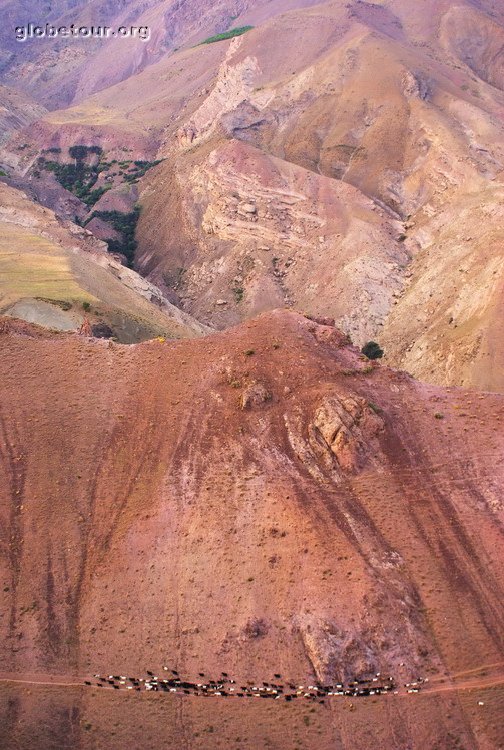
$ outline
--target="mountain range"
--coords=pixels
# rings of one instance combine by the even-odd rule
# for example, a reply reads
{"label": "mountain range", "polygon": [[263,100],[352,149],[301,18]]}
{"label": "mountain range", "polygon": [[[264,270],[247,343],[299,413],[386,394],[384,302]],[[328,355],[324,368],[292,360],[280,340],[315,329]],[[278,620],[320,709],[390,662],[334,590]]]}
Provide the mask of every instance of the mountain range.
{"label": "mountain range", "polygon": [[[0,1],[0,527],[0,745],[10,748],[182,747],[490,750],[503,747],[503,592],[504,304],[504,9],[498,0],[328,0],[156,0],[17,2]],[[390,674],[398,694],[298,703],[134,694],[96,689],[96,675],[158,675],[164,664],[190,680],[229,673],[239,684],[270,685],[277,673],[297,686],[344,684]],[[16,41],[14,28],[44,24],[149,28],[149,38],[50,38]],[[384,350],[380,362],[361,353],[371,340]]]}

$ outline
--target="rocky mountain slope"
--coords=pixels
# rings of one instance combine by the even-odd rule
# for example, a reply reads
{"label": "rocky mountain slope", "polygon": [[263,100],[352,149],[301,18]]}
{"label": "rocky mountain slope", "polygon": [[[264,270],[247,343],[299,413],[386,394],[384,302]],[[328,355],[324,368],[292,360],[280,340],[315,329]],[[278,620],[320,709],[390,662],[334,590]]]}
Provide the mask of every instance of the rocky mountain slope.
{"label": "rocky mountain slope", "polygon": [[[169,26],[158,54],[139,68],[122,72],[114,86],[114,62],[109,80],[96,84],[86,67],[87,88],[74,83],[75,106],[54,111],[13,138],[4,154],[15,173],[36,184],[37,157],[47,148],[67,149],[77,143],[101,146],[109,159],[164,160],[140,179],[138,189],[141,210],[135,268],[161,288],[171,301],[193,315],[220,328],[280,305],[335,318],[360,346],[371,337],[383,343],[389,361],[430,382],[500,390],[504,387],[500,338],[504,260],[502,254],[503,136],[502,41],[504,37],[504,12],[497,2],[398,2],[279,2],[203,5],[152,5],[144,13],[161,14]],[[255,27],[244,35],[220,43],[194,46],[206,34],[248,24]],[[106,44],[100,54],[111,54]]]}
{"label": "rocky mountain slope", "polygon": [[167,661],[183,674],[230,672],[240,679],[262,680],[276,670],[294,680],[334,681],[377,672],[395,675],[400,682],[481,668],[501,661],[503,431],[504,403],[501,396],[421,385],[405,374],[368,363],[335,328],[313,322],[293,313],[277,311],[219,334],[192,341],[153,342],[127,347],[66,334],[45,334],[19,322],[2,322],[1,401],[1,505],[2,521],[0,630],[3,644],[0,670],[12,673],[134,674]]}
{"label": "rocky mountain slope", "polygon": [[184,747],[200,750],[217,747],[241,748],[248,750],[271,747],[287,750],[297,747],[309,750],[366,750],[380,748],[422,750],[426,748],[480,750],[494,750],[502,745],[502,727],[503,689],[477,686],[464,691],[447,690],[408,697],[391,697],[389,701],[350,702],[345,700],[331,706],[256,700],[244,701],[211,699],[203,700],[149,693],[141,695],[111,690],[91,690],[81,686],[37,686],[12,684],[0,686],[0,739],[7,746],[32,750],[47,748],[54,750],[93,750],[101,746],[116,750],[133,743],[139,748],[157,746],[172,750]]}
{"label": "rocky mountain slope", "polygon": [[[1,0],[0,9],[4,23],[0,32],[0,79],[9,85],[14,85],[51,109],[57,109],[124,80],[144,69],[183,45],[196,44],[210,34],[227,30],[236,20],[244,15],[254,21],[293,7],[303,7],[316,4],[316,0],[202,0],[197,3],[177,0],[122,0],[118,3],[107,0],[94,0],[89,3],[80,3],[69,0],[58,0],[43,10],[29,0]],[[117,35],[103,38],[87,37],[83,38],[59,36],[56,41],[51,37],[17,40],[14,29],[31,24],[45,28],[46,22],[55,27],[107,27],[116,32],[121,27],[149,28],[149,33],[143,37],[139,34],[123,39]]]}
{"label": "rocky mountain slope", "polygon": [[0,145],[7,141],[10,135],[28,124],[42,117],[46,111],[45,108],[14,89],[0,85]]}

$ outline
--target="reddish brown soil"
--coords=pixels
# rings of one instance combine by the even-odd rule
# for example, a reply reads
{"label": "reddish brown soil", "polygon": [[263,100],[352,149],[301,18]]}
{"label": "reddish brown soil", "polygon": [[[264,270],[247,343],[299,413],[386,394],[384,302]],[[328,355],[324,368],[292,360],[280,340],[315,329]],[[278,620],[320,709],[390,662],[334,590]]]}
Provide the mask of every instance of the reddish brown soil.
{"label": "reddish brown soil", "polygon": [[346,344],[338,331],[293,313],[276,311],[205,339],[164,343],[155,341],[128,347],[71,335],[44,336],[27,325],[2,327],[0,371],[0,670],[20,676],[44,674],[84,676],[98,671],[134,675],[167,663],[189,677],[226,670],[241,679],[271,679],[275,671],[294,680],[325,680],[383,671],[404,682],[419,676],[432,678],[432,691],[452,683],[434,680],[472,669],[470,689],[363,700],[352,711],[347,702],[289,711],[287,706],[253,706],[155,696],[94,695],[99,691],[74,688],[2,686],[0,702],[3,747],[80,748],[125,746],[126,737],[135,748],[155,742],[164,747],[403,748],[499,748],[504,740],[498,718],[503,696],[499,673],[477,671],[502,661],[503,552],[502,547],[503,432],[504,396],[422,386],[404,374],[371,364]]}
{"label": "reddish brown soil", "polygon": [[165,750],[231,748],[235,750],[292,749],[321,750],[381,750],[385,748],[421,750],[454,750],[478,748],[497,750],[503,747],[500,717],[504,708],[504,692],[503,688],[434,695],[424,694],[358,703],[343,700],[330,706],[276,703],[261,701],[244,702],[172,697],[146,693],[132,695],[123,691],[91,692],[83,688],[37,688],[0,686],[0,741],[2,747],[29,750],[86,750],[160,747]]}

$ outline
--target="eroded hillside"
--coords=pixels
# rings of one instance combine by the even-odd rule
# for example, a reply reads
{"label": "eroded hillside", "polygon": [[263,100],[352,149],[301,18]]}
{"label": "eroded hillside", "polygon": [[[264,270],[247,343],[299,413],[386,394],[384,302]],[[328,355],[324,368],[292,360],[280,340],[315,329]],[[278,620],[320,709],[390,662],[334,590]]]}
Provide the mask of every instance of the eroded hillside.
{"label": "eroded hillside", "polygon": [[[425,387],[399,373],[368,365],[334,328],[319,325],[291,313],[275,312],[225,333],[190,342],[148,343],[129,348],[69,335],[35,337],[5,322],[2,337],[2,498],[4,523],[2,633],[10,647],[1,657],[5,671],[137,670],[170,654],[186,672],[227,664],[240,675],[259,678],[275,661],[286,674],[330,679],[373,670],[403,673],[466,669],[500,659],[500,556],[503,398]],[[479,449],[468,438],[477,432]]]}
{"label": "eroded hillside", "polygon": [[0,310],[2,314],[57,330],[77,330],[87,321],[93,334],[129,343],[159,336],[174,338],[200,335],[209,330],[165,300],[161,291],[109,254],[105,243],[95,238],[90,231],[68,221],[62,221],[50,210],[33,202],[23,192],[0,184]]}
{"label": "eroded hillside", "polygon": [[[401,373],[368,363],[336,329],[287,312],[273,312],[224,333],[190,341],[144,343],[131,347],[64,334],[53,335],[4,318],[1,336],[1,512],[3,535],[0,556],[2,672],[19,674],[141,674],[149,666],[169,663],[183,674],[230,672],[239,679],[261,680],[277,671],[290,679],[330,681],[377,672],[394,675],[399,682],[483,669],[501,659],[503,431],[504,404],[501,396],[423,386]],[[447,730],[465,738],[460,705],[453,720],[430,727],[439,740]]]}

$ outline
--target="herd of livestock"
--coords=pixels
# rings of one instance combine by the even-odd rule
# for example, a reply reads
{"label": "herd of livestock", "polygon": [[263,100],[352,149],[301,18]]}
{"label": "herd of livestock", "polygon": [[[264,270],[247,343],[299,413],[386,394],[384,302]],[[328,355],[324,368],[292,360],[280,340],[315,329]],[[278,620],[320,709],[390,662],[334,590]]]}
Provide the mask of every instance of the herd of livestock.
{"label": "herd of livestock", "polygon": [[[280,674],[274,674],[274,681],[264,681],[259,684],[248,681],[236,681],[223,671],[218,679],[208,679],[204,672],[198,673],[199,681],[190,681],[182,678],[177,671],[164,666],[160,676],[147,669],[145,677],[139,677],[120,675],[94,675],[94,680],[86,680],[85,685],[118,690],[163,692],[161,693],[207,697],[238,698],[247,699],[254,698],[290,701],[302,699],[323,703],[329,698],[335,696],[345,696],[356,698],[400,693],[393,678],[389,676],[383,677],[380,672],[369,678],[357,678],[344,683],[325,685],[316,682],[304,685],[283,680]],[[408,693],[418,693],[427,679],[419,678],[415,681],[404,685]]]}

